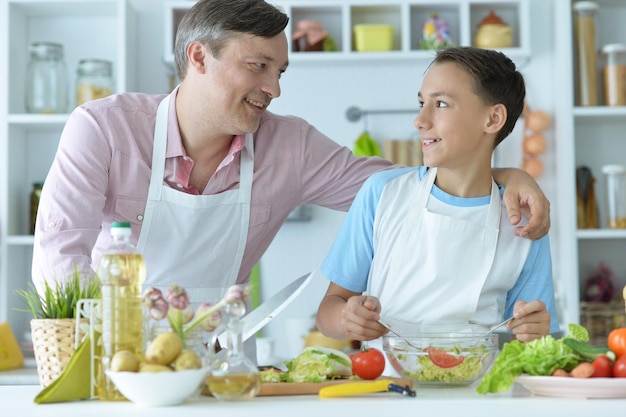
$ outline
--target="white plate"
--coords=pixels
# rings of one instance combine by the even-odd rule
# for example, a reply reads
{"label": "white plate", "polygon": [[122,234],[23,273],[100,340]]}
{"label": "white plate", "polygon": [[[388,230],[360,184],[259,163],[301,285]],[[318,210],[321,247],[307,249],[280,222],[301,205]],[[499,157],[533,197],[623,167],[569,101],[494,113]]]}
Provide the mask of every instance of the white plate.
{"label": "white plate", "polygon": [[565,377],[543,376],[532,376],[524,375],[516,378],[516,382],[520,384],[536,395],[559,397],[594,398],[626,398],[626,378],[579,378]]}

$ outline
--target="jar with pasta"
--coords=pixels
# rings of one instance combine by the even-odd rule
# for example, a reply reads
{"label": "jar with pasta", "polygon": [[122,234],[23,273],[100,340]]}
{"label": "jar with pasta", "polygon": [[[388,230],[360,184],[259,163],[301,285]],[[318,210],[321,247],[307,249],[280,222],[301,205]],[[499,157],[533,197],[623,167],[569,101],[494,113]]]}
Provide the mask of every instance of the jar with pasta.
{"label": "jar with pasta", "polygon": [[112,72],[112,62],[98,59],[84,59],[79,62],[77,73],[76,100],[76,106],[83,104],[88,101],[105,97],[111,95],[114,91],[114,86]]}
{"label": "jar with pasta", "polygon": [[574,39],[577,75],[576,104],[580,106],[598,106],[598,80],[597,69],[598,65],[596,39],[596,25],[595,20],[598,7],[595,2],[587,1],[579,1],[574,4]]}
{"label": "jar with pasta", "polygon": [[610,106],[621,106],[626,105],[626,45],[615,43],[605,45],[602,49],[604,60],[603,74],[604,96],[605,105]]}

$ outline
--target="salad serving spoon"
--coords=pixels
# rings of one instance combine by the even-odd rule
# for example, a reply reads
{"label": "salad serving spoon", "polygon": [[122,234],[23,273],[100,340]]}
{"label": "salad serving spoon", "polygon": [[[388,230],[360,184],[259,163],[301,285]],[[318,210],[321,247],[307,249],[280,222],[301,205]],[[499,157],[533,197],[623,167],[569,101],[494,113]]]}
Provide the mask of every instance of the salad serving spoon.
{"label": "salad serving spoon", "polygon": [[483,337],[484,337],[490,334],[499,328],[508,324],[514,317],[511,317],[489,328],[485,333],[480,336]]}
{"label": "salad serving spoon", "polygon": [[389,332],[398,337],[406,343],[411,347],[415,349],[421,350],[421,348],[415,345],[410,342],[404,337],[402,336],[398,333],[393,330],[389,325],[385,323],[380,320],[378,320],[379,325],[380,324],[388,330],[389,330]]}

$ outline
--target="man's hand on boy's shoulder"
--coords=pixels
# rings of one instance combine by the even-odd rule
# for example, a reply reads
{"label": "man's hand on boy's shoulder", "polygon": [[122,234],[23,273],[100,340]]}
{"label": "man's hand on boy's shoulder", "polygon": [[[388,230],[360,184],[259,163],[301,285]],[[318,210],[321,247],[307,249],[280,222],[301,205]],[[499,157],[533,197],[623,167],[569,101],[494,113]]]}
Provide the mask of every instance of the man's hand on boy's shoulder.
{"label": "man's hand on boy's shoulder", "polygon": [[[528,238],[534,240],[540,239],[548,233],[550,228],[550,202],[534,179],[524,171],[520,169],[506,170],[506,184],[503,196],[503,200],[506,207],[510,223],[515,226],[520,224],[522,216],[528,220],[528,224],[517,226],[515,232],[517,236]],[[511,172],[520,173],[516,175],[511,175]]]}

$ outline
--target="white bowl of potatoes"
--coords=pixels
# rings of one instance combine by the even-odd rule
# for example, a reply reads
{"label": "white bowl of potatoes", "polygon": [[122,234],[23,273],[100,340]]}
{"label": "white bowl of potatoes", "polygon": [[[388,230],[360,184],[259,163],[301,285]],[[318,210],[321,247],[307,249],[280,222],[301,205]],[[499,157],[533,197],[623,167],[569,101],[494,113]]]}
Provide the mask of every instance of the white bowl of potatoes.
{"label": "white bowl of potatoes", "polygon": [[164,406],[171,406],[180,404],[202,387],[209,371],[207,367],[202,369],[167,372],[160,372],[156,373],[148,372],[120,372],[106,371],[118,390],[129,400],[138,405],[147,407]]}
{"label": "white bowl of potatoes", "polygon": [[183,344],[176,333],[163,333],[155,338],[148,346],[143,357],[139,357],[128,351],[120,351],[113,356],[110,369],[105,372],[123,396],[138,405],[150,407],[159,406],[171,406],[180,404],[196,392],[201,393],[210,369],[203,365],[202,358],[193,351],[183,349]]}

